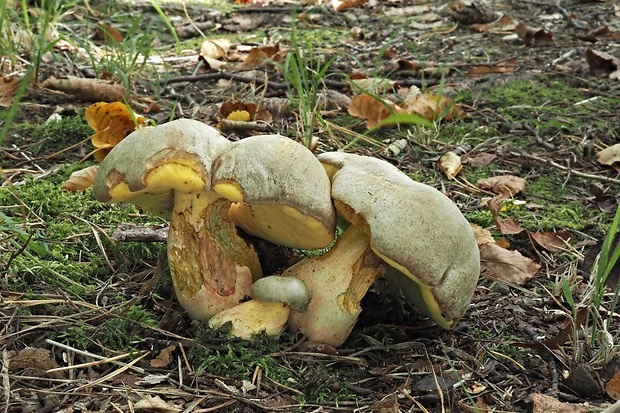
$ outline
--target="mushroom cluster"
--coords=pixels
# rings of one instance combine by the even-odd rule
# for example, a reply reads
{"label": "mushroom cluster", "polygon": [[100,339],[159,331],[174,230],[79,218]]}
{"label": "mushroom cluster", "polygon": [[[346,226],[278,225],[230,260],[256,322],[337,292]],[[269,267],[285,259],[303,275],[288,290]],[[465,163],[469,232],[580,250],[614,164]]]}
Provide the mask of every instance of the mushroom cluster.
{"label": "mushroom cluster", "polygon": [[[101,163],[93,185],[94,197],[100,201],[132,203],[151,213],[169,219],[168,255],[171,275],[178,300],[191,318],[208,322],[212,328],[232,322],[232,334],[246,339],[255,333],[279,334],[287,327],[301,332],[313,341],[339,346],[347,338],[361,311],[360,300],[378,277],[385,276],[412,302],[442,327],[451,328],[464,313],[471,299],[479,274],[479,252],[472,230],[456,206],[446,197],[432,187],[413,181],[391,164],[375,158],[337,152],[323,153],[317,157],[300,143],[278,135],[255,136],[232,142],[216,129],[197,121],[182,119],[157,126],[138,129],[118,144]],[[334,241],[337,219],[344,230],[327,254],[302,260],[280,275],[264,276],[257,252],[240,234],[240,230],[275,244],[302,250],[326,248]]]}

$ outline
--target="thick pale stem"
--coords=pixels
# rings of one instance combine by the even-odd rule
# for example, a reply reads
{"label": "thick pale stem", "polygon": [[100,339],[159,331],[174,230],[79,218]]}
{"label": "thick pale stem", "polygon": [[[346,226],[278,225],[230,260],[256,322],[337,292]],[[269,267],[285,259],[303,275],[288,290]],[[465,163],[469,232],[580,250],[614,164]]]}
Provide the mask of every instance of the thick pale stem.
{"label": "thick pale stem", "polygon": [[252,282],[263,276],[256,252],[239,237],[235,227],[228,217],[229,201],[219,198],[215,194],[202,192],[191,194],[177,194],[171,219],[168,243],[168,254],[173,283],[180,303],[193,319],[207,320],[219,312],[237,305],[249,292]]}
{"label": "thick pale stem", "polygon": [[307,285],[312,297],[307,309],[301,313],[292,312],[288,322],[291,329],[300,331],[313,341],[339,346],[346,340],[356,322],[361,311],[360,303],[370,286],[389,268],[370,248],[369,240],[362,230],[354,226],[349,226],[340,236],[332,249],[323,256],[306,259],[288,269],[282,276],[292,276],[301,280]]}

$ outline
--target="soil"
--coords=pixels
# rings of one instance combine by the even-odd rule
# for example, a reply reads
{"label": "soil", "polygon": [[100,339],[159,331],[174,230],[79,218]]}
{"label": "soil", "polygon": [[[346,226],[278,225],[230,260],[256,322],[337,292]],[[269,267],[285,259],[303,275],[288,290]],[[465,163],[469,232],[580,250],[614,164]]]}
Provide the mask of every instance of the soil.
{"label": "soil", "polygon": [[[90,202],[90,194],[54,192],[70,173],[92,163],[84,110],[91,102],[40,85],[49,76],[105,77],[121,82],[112,65],[96,64],[73,49],[57,47],[42,56],[37,76],[17,105],[16,117],[3,116],[0,157],[4,178],[0,208],[0,282],[0,412],[346,412],[517,412],[600,411],[618,399],[617,316],[610,308],[618,278],[614,271],[606,282],[610,288],[597,313],[587,295],[593,264],[615,213],[619,180],[616,167],[601,165],[595,155],[620,138],[620,60],[620,6],[611,2],[421,2],[417,0],[373,1],[339,12],[331,4],[299,5],[295,28],[315,63],[337,56],[322,87],[350,98],[357,94],[343,75],[390,78],[400,87],[418,86],[422,91],[455,97],[463,115],[458,119],[437,121],[433,127],[405,126],[386,128],[368,134],[365,120],[350,116],[344,107],[331,107],[315,130],[316,152],[340,149],[386,159],[416,179],[441,190],[457,204],[469,221],[485,228],[505,248],[519,255],[519,260],[485,264],[468,312],[452,330],[442,330],[379,280],[362,302],[363,312],[349,339],[339,349],[307,341],[293,333],[243,342],[189,320],[173,295],[162,242],[112,242],[108,237],[121,223],[165,227],[165,223],[139,211]],[[281,71],[273,63],[240,72],[234,56],[262,44],[278,45],[280,51],[291,51],[291,16],[297,2],[259,1],[247,4],[159,4],[176,29],[198,27],[212,39],[227,37],[236,48],[221,71],[206,68],[197,55],[203,41],[197,30],[184,32],[180,49],[151,3],[79,3],[60,19],[58,28],[104,49],[95,32],[97,20],[127,32],[137,15],[140,30],[154,34],[149,45],[166,63],[131,67],[129,104],[155,124],[183,116],[217,124],[221,103],[228,100],[286,102],[291,96]],[[247,130],[234,124],[228,132],[232,140],[269,130],[304,142],[298,107],[283,107],[266,129]],[[525,192],[506,194],[501,211],[491,212],[488,202],[499,194],[476,184],[479,179],[510,175],[526,180]],[[22,59],[3,60],[2,78],[22,76],[36,53],[20,49]],[[437,167],[440,156],[451,150],[462,156],[464,167],[452,181]],[[280,250],[269,260],[275,273],[298,258],[299,251]],[[513,20],[495,27],[481,26],[503,15]],[[37,261],[36,245],[49,245],[52,250]],[[395,100],[404,98],[402,89],[382,96]],[[526,264],[537,268],[514,271],[505,266]],[[536,240],[548,236],[556,247]],[[608,318],[607,337],[599,325]],[[60,116],[62,123],[47,122],[51,116]],[[406,141],[397,152],[390,144]],[[509,221],[520,230],[506,230]]]}

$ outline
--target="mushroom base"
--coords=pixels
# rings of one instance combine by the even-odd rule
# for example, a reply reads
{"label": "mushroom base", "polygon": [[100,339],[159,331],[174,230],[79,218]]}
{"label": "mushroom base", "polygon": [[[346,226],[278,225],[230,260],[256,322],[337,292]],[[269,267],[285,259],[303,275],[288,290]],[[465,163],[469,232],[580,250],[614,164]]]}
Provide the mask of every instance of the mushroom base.
{"label": "mushroom base", "polygon": [[288,269],[283,275],[296,277],[305,283],[310,291],[312,297],[306,310],[301,313],[292,312],[289,321],[289,329],[300,331],[312,341],[328,344],[336,347],[341,345],[350,334],[361,312],[360,302],[371,285],[387,270],[388,266],[371,250],[368,237],[358,228],[351,226],[341,234],[333,248],[323,256],[305,259]]}
{"label": "mushroom base", "polygon": [[193,319],[208,320],[216,314],[240,303],[248,294],[254,280],[263,276],[256,252],[239,237],[235,227],[228,218],[229,201],[212,197],[204,193],[177,196],[170,224],[168,244],[168,256],[174,286],[179,302]]}

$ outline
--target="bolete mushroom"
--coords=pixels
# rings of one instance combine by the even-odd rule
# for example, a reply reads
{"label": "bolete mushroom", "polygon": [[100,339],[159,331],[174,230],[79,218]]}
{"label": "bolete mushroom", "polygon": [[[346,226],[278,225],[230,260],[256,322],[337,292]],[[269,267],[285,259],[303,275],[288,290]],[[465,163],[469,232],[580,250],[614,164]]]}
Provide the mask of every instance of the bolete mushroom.
{"label": "bolete mushroom", "polygon": [[209,327],[214,328],[219,328],[227,323],[231,323],[230,334],[243,339],[249,339],[252,335],[262,333],[270,335],[278,335],[283,331],[287,323],[291,310],[300,312],[306,309],[310,300],[310,292],[304,283],[297,278],[272,275],[258,280],[252,285],[250,293],[252,299],[219,313],[209,320]]}
{"label": "bolete mushroom", "polygon": [[[261,140],[263,149],[252,137],[232,144],[216,129],[194,120],[177,120],[163,125],[138,129],[118,144],[100,165],[93,187],[95,197],[100,201],[134,203],[153,213],[170,219],[168,242],[168,255],[171,273],[178,300],[193,319],[208,320],[216,314],[241,303],[249,292],[252,283],[263,276],[256,251],[240,237],[236,225],[260,228],[254,234],[270,238],[272,233],[283,234],[271,238],[282,239],[287,232],[281,225],[289,225],[311,245],[323,246],[331,242],[328,235],[335,228],[335,214],[329,193],[329,179],[317,159],[303,146],[283,137],[270,135]],[[264,228],[252,222],[252,218],[264,219],[271,223]],[[285,220],[270,217],[270,213],[287,216]],[[308,173],[306,181],[298,179],[301,173]],[[255,152],[243,150],[247,146],[256,148]],[[304,222],[313,230],[305,232]],[[290,244],[298,244],[294,235]],[[309,239],[316,232],[321,234],[315,238]],[[281,203],[278,196],[285,193]],[[254,208],[261,213],[253,214]]]}
{"label": "bolete mushroom", "polygon": [[332,181],[332,195],[337,211],[350,224],[338,238],[333,248],[322,256],[304,259],[287,270],[283,275],[296,277],[307,285],[312,297],[307,309],[301,313],[291,313],[289,326],[300,331],[313,341],[339,346],[346,340],[361,311],[360,301],[377,278],[384,274],[402,290],[405,296],[442,327],[448,329],[464,314],[473,294],[479,275],[479,252],[472,229],[455,204],[443,194],[430,186],[414,181],[388,162],[374,158],[338,152],[330,152],[318,155]]}

